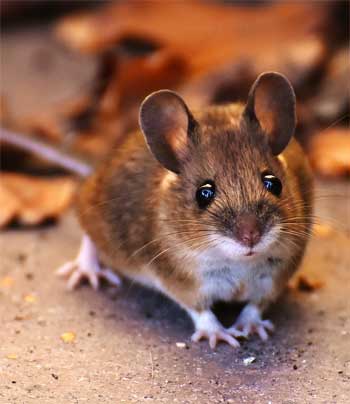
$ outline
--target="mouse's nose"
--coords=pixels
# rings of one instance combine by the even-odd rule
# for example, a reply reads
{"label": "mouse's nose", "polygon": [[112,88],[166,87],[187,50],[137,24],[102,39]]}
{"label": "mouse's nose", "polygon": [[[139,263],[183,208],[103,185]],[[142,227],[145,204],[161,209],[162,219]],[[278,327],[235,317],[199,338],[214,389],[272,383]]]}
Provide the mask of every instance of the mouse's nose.
{"label": "mouse's nose", "polygon": [[246,213],[239,216],[236,225],[236,236],[239,242],[244,245],[251,248],[258,243],[261,237],[261,229],[258,221],[255,215],[250,213]]}

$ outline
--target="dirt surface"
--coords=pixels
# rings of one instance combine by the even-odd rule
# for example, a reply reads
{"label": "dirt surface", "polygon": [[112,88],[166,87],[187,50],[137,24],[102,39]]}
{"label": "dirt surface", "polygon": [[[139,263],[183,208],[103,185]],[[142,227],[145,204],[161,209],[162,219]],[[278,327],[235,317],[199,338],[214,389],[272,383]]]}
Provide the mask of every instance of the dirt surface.
{"label": "dirt surface", "polygon": [[[28,230],[11,229],[0,234],[1,251],[0,274],[0,403],[138,403],[142,402],[183,403],[284,403],[348,403],[350,398],[350,288],[350,256],[349,241],[350,193],[349,184],[318,181],[317,213],[327,225],[318,230],[310,245],[301,271],[321,283],[322,287],[311,292],[288,290],[267,314],[276,325],[276,331],[266,344],[254,338],[243,343],[237,351],[221,343],[215,351],[211,351],[206,341],[196,344],[190,342],[192,324],[183,311],[160,295],[127,283],[117,292],[106,287],[98,293],[85,286],[72,293],[66,292],[64,282],[55,277],[54,270],[77,253],[81,232],[73,214],[69,214],[57,225]],[[2,35],[2,55],[1,62],[2,88],[17,116],[43,108],[48,103],[66,98],[82,86],[93,70],[94,61],[78,60],[53,43],[46,31],[11,31]],[[42,75],[35,75],[38,49],[49,55],[50,62]],[[64,342],[60,335],[74,332],[74,341]],[[255,357],[254,362],[245,367],[244,358]],[[185,348],[178,346],[178,342],[186,343]]]}

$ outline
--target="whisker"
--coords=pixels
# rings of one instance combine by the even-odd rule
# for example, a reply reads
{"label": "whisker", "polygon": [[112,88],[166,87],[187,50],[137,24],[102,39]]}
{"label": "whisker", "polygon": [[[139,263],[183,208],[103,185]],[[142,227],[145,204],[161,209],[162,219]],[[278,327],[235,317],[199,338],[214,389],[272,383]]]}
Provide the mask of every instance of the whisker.
{"label": "whisker", "polygon": [[203,235],[201,236],[185,240],[182,240],[182,241],[163,250],[156,254],[146,265],[147,266],[149,265],[162,255],[172,249],[174,249],[180,246],[186,245],[187,244],[193,241],[202,239],[206,237],[206,235]]}
{"label": "whisker", "polygon": [[319,132],[317,132],[318,134],[319,135],[336,125],[342,121],[346,118],[350,116],[350,114],[348,113],[344,114],[344,115],[333,122],[328,126],[324,129],[323,129]]}
{"label": "whisker", "polygon": [[[193,231],[175,231],[175,232],[164,234],[162,234],[162,236],[156,238],[148,242],[132,253],[129,257],[130,258],[134,257],[135,256],[145,248],[150,245],[158,241],[166,239],[168,237],[178,235],[193,234]],[[205,229],[198,229],[197,228],[196,233],[201,232],[207,234],[209,233],[209,231]]]}

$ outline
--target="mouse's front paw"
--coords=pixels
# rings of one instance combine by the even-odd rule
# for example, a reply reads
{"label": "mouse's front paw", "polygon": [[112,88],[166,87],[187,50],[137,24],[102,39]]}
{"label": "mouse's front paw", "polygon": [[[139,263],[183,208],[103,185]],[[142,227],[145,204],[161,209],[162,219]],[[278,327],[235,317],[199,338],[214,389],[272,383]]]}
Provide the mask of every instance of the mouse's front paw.
{"label": "mouse's front paw", "polygon": [[269,337],[268,332],[274,331],[274,325],[270,320],[262,320],[260,310],[256,306],[248,304],[243,310],[234,325],[227,330],[233,333],[233,331],[242,332],[242,336],[247,337],[255,333],[265,342]]}
{"label": "mouse's front paw", "polygon": [[209,343],[209,346],[214,350],[216,346],[219,341],[223,341],[226,342],[233,347],[236,348],[240,346],[239,342],[226,330],[223,328],[215,330],[198,330],[192,335],[191,340],[195,342],[197,342],[201,340],[202,339],[208,339]]}
{"label": "mouse's front paw", "polygon": [[98,261],[96,249],[94,245],[88,236],[84,236],[82,242],[80,250],[76,259],[65,264],[56,271],[57,275],[68,278],[67,285],[67,290],[73,290],[86,278],[91,285],[96,291],[98,288],[100,279],[104,279],[113,286],[118,286],[122,283],[119,277],[109,269],[101,267]]}
{"label": "mouse's front paw", "polygon": [[235,330],[231,331],[224,328],[218,321],[215,316],[211,311],[207,310],[200,313],[193,311],[189,311],[189,315],[190,314],[195,324],[196,332],[191,336],[192,341],[197,342],[203,339],[207,339],[211,348],[214,349],[219,341],[223,341],[235,348],[239,347],[240,345],[236,338],[242,336],[241,332]]}

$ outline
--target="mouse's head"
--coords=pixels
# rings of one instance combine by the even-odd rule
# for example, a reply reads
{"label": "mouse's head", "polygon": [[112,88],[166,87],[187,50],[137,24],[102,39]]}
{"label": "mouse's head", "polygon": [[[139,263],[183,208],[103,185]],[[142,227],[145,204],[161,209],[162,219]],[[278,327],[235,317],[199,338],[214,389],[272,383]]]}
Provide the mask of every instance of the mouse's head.
{"label": "mouse's head", "polygon": [[201,251],[211,248],[219,249],[230,257],[244,257],[266,252],[271,245],[277,245],[286,234],[285,226],[295,215],[295,184],[291,182],[281,154],[288,144],[294,132],[296,123],[294,91],[286,78],[279,73],[263,73],[252,86],[246,106],[226,107],[205,111],[198,115],[192,114],[180,96],[168,90],[163,90],[152,94],[143,101],[140,112],[140,125],[152,154],[167,170],[160,188],[164,223],[172,240],[180,240],[179,246],[186,250]]}

